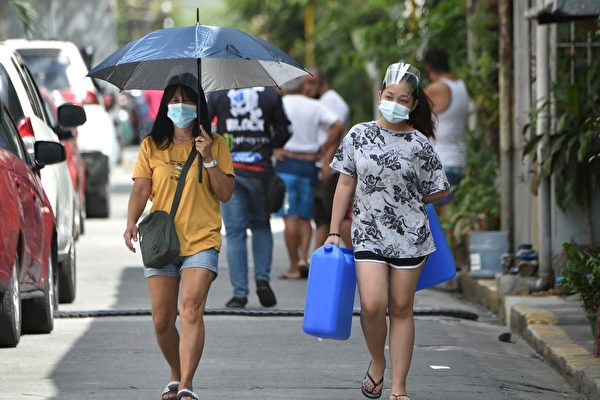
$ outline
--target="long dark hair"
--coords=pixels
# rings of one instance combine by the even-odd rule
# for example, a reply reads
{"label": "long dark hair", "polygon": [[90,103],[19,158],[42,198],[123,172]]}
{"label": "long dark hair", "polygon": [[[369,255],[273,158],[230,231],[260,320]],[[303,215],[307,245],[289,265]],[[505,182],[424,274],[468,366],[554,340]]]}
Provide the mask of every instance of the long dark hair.
{"label": "long dark hair", "polygon": [[[407,80],[410,84],[412,80],[416,85],[416,89],[410,93],[413,100],[418,102],[414,110],[410,112],[408,123],[415,129],[419,131],[429,139],[435,139],[435,127],[436,117],[432,110],[432,104],[430,99],[426,95],[416,80],[411,75]],[[385,82],[380,89],[382,93],[386,87]]]}
{"label": "long dark hair", "polygon": [[[193,102],[197,107],[199,98],[202,103],[200,109],[200,118],[203,122],[207,132],[211,131],[206,128],[208,121],[208,113],[203,91],[200,92],[201,97],[199,97],[198,92],[189,86],[178,83],[172,84],[166,87],[163,94],[154,124],[149,134],[148,134],[157,145],[159,149],[164,150],[168,148],[173,142],[174,129],[173,122],[167,117],[168,105],[178,88],[182,88],[182,94],[185,99]],[[200,133],[198,118],[194,120],[193,132],[193,137],[197,137]]]}
{"label": "long dark hair", "polygon": [[418,101],[416,108],[409,114],[409,124],[430,139],[435,139],[435,115],[432,111],[431,101],[419,85],[412,94],[413,99]]}

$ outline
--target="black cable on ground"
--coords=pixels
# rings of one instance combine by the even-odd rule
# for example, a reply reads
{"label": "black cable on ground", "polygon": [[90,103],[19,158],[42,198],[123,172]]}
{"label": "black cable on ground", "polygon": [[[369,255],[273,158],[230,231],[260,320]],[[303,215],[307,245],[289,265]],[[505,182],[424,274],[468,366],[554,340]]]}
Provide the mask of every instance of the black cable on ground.
{"label": "black cable on ground", "polygon": [[[304,313],[303,309],[270,309],[248,308],[210,308],[205,310],[205,315],[222,316],[240,316],[263,317],[303,317]],[[98,310],[76,311],[57,311],[54,318],[87,318],[110,317],[135,316],[150,316],[152,312],[148,309],[118,309],[114,310]],[[415,316],[439,316],[457,318],[469,320],[478,320],[478,315],[469,311],[457,309],[435,308],[415,308],[413,312]],[[360,309],[355,309],[353,313],[354,317],[360,315]]]}

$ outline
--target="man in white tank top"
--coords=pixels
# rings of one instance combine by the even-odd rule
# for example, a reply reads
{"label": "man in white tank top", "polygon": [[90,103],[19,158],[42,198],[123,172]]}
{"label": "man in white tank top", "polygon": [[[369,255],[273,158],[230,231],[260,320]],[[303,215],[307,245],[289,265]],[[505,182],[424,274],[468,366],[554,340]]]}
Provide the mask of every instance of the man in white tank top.
{"label": "man in white tank top", "polygon": [[[434,144],[435,149],[439,156],[451,186],[456,186],[462,180],[466,163],[465,134],[467,125],[469,96],[464,82],[454,77],[450,70],[447,53],[441,49],[431,48],[424,54],[425,70],[432,82],[423,90],[433,103],[433,111],[437,114],[438,122],[436,129],[436,138]],[[438,204],[443,205],[449,203],[452,199],[452,194]]]}

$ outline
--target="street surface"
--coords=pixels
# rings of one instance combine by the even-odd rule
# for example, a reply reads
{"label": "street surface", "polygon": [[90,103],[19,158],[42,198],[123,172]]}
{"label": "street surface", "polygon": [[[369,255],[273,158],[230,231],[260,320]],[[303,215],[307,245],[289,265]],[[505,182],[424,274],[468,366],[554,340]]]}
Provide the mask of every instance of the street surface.
{"label": "street surface", "polygon": [[[354,318],[352,337],[346,341],[321,340],[302,333],[302,318],[296,317],[211,316],[206,317],[207,340],[203,357],[195,379],[195,390],[202,399],[365,399],[358,389],[370,360],[362,336],[358,316]],[[157,400],[168,379],[168,369],[155,343],[151,316],[118,316],[95,318],[57,318],[51,335],[24,335],[16,349],[0,349],[0,399],[124,399]],[[526,400],[583,399],[519,337],[513,335],[511,343],[498,341],[498,336],[508,330],[483,308],[460,299],[460,295],[434,290],[426,290],[417,294],[416,306],[463,310],[479,314],[477,322],[446,317],[416,317],[416,345],[409,380],[409,393],[413,400],[480,400],[519,399]],[[123,244],[122,234],[124,230],[131,171],[137,153],[135,148],[125,150],[123,165],[114,171],[112,177],[111,220],[86,220],[86,233],[78,243],[78,293],[74,304],[60,306],[61,311],[130,310],[148,310],[149,302],[139,255],[130,253]],[[277,276],[287,268],[287,257],[283,240],[281,220],[273,219],[273,226],[276,245],[272,275],[272,284],[280,309],[303,308],[306,281],[278,280]],[[221,251],[220,273],[210,292],[207,307],[211,309],[222,307],[231,296],[225,252]],[[252,283],[248,308],[260,308]],[[387,370],[382,399],[387,399],[391,382]]]}

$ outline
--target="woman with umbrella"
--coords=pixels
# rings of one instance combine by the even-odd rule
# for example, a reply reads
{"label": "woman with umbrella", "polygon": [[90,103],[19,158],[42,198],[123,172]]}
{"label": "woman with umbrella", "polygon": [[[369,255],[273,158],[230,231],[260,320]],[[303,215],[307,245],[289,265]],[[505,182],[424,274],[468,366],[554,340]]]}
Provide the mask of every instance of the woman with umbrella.
{"label": "woman with umbrella", "polygon": [[[193,377],[202,355],[205,331],[203,317],[208,291],[217,274],[219,252],[221,245],[221,221],[220,202],[228,201],[234,189],[234,173],[230,154],[226,141],[220,136],[211,137],[198,122],[196,111],[199,96],[193,85],[178,83],[166,87],[154,125],[150,133],[142,142],[133,177],[134,183],[129,200],[127,224],[124,236],[127,247],[135,253],[132,240],[137,241],[138,233],[137,222],[145,207],[148,200],[152,199],[152,210],[170,210],[181,171],[194,146],[203,159],[202,183],[198,183],[198,160],[196,156],[189,170],[174,221],[180,244],[180,253],[176,259],[161,269],[144,267],[150,294],[153,321],[158,344],[171,370],[170,381],[162,392],[162,399],[174,399],[193,400],[198,398],[193,391]],[[181,333],[176,329],[177,307],[179,293],[181,297],[180,313],[181,319]]]}

